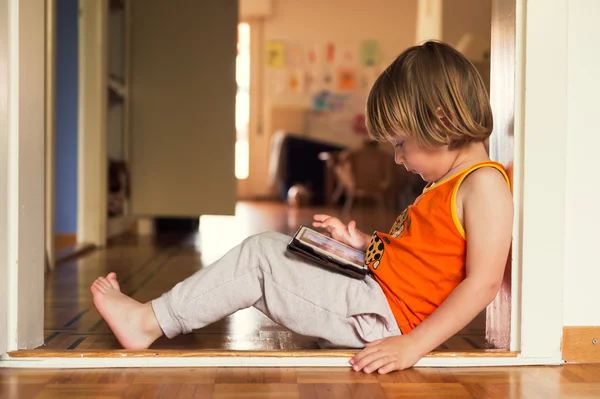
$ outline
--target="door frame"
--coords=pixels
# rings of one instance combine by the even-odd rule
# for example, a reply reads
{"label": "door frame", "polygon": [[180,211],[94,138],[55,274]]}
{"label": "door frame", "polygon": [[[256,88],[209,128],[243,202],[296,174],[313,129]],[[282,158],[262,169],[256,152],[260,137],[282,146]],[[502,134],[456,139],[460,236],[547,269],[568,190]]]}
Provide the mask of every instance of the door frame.
{"label": "door frame", "polygon": [[45,234],[46,270],[52,271],[55,267],[56,258],[55,257],[55,217],[56,153],[56,49],[56,39],[57,35],[56,28],[56,0],[46,0],[46,59],[45,64],[46,68],[45,109],[45,164],[46,168],[45,185]]}
{"label": "door frame", "polygon": [[107,235],[107,169],[108,165],[106,137],[107,131],[107,72],[108,34],[107,30],[108,0],[79,0],[79,92],[78,107],[79,111],[78,130],[78,191],[77,242],[91,244],[101,248],[106,245]]}
{"label": "door frame", "polygon": [[[567,0],[559,0],[549,3],[542,0],[516,0],[516,58],[514,136],[515,153],[514,178],[516,211],[513,259],[513,301],[517,302],[513,309],[511,349],[520,353],[515,357],[424,358],[416,366],[436,366],[558,364],[562,362],[562,303],[565,236],[557,233],[565,230],[565,191],[567,53]],[[18,109],[27,105],[26,101],[43,98],[43,93],[35,92],[35,85],[19,85],[18,98],[14,89],[0,94],[9,99],[9,116],[0,120],[1,126],[9,126],[8,140],[12,143],[18,142],[21,162],[13,155],[0,159],[0,177],[7,175],[10,183],[8,208],[0,200],[0,211],[11,216],[7,219],[0,218],[0,238],[10,245],[0,246],[0,267],[9,273],[8,320],[5,324],[8,338],[7,351],[37,347],[43,339],[43,327],[38,310],[43,303],[43,290],[36,290],[27,279],[27,271],[40,271],[41,260],[32,258],[41,257],[43,244],[36,246],[29,240],[15,240],[15,233],[22,237],[24,231],[34,233],[43,229],[39,219],[17,215],[22,206],[30,212],[43,212],[43,200],[21,192],[22,187],[43,183],[43,153],[36,150],[43,141],[43,125],[28,123]],[[347,359],[278,357],[258,358],[227,357],[223,358],[146,358],[130,359],[108,358],[84,359],[68,358],[26,358],[18,360],[5,355],[0,362],[0,367],[78,367],[137,366],[216,365],[247,366],[260,365],[293,366],[347,365]],[[40,79],[43,75],[42,68],[30,69],[36,62],[18,63],[12,57],[34,61],[36,48],[29,41],[18,41],[13,30],[3,31],[1,39],[9,39],[12,46],[18,46],[19,52],[11,51],[9,57],[0,57],[0,63],[10,65],[8,78],[16,78],[20,72],[36,73]],[[26,12],[9,14],[9,21],[34,30],[40,13],[18,5],[18,0],[9,0],[10,5]],[[547,98],[547,84],[550,80],[558,95]],[[27,161],[39,164],[39,168],[28,167],[22,160],[28,155]],[[553,215],[553,229],[547,227],[549,214]],[[18,301],[25,291],[29,301]],[[546,169],[551,163],[554,167],[551,175]],[[24,332],[18,325],[32,326]],[[550,32],[543,28],[549,25],[555,28]],[[41,0],[31,1],[39,8]],[[43,108],[36,109],[42,119]],[[27,116],[32,119],[31,109],[27,109]],[[19,123],[15,123],[14,116],[19,116]]]}
{"label": "door frame", "polygon": [[[515,255],[519,266],[513,273],[513,277],[521,283],[512,289],[519,296],[513,299],[517,301],[513,317],[513,324],[518,326],[513,339],[518,342],[522,356],[544,358],[562,358],[564,264],[565,260],[566,180],[567,101],[568,23],[568,0],[557,0],[550,2],[542,0],[518,0],[516,10],[516,33],[515,116],[514,120],[515,142],[515,164],[514,173],[520,180],[515,198],[520,219],[516,228],[519,233]],[[555,95],[548,97],[548,85],[551,81]],[[551,31],[546,30],[548,26],[554,27]]]}
{"label": "door frame", "polygon": [[43,342],[44,316],[45,216],[45,42],[46,13],[44,0],[7,0],[0,3],[0,14],[2,21],[0,31],[0,71],[2,82],[0,89],[0,184],[8,189],[2,190],[0,204],[0,276],[1,291],[7,295],[0,295],[0,338],[0,352],[40,346]]}

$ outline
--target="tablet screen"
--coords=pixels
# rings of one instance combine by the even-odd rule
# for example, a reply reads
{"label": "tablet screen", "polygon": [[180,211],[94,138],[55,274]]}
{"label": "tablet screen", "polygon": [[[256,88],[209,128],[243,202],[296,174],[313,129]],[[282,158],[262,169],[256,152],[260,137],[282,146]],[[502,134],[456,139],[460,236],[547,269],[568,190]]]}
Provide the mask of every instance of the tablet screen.
{"label": "tablet screen", "polygon": [[316,251],[336,259],[341,262],[351,264],[359,268],[367,268],[364,264],[365,253],[337,241],[330,237],[303,226],[298,232],[296,238],[303,243],[311,247]]}

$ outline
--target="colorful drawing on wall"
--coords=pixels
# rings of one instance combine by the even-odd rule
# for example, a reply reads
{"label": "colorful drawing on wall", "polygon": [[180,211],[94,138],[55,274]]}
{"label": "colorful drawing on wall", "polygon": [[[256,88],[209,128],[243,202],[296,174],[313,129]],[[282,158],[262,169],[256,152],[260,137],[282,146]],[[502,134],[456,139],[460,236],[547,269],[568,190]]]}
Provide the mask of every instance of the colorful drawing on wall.
{"label": "colorful drawing on wall", "polygon": [[297,93],[301,91],[302,87],[302,72],[297,70],[294,70],[290,72],[289,79],[289,88],[292,93]]}
{"label": "colorful drawing on wall", "polygon": [[352,106],[352,96],[348,94],[334,93],[327,90],[323,90],[312,96],[312,109],[319,112],[340,113],[349,110]]}
{"label": "colorful drawing on wall", "polygon": [[336,93],[331,96],[329,100],[328,107],[329,111],[337,113],[347,112],[351,107],[352,95]]}
{"label": "colorful drawing on wall", "polygon": [[361,63],[366,66],[370,66],[379,65],[382,60],[382,56],[380,47],[378,42],[374,40],[366,40],[361,43],[360,53]]}
{"label": "colorful drawing on wall", "polygon": [[326,49],[326,61],[329,63],[333,63],[335,59],[335,44],[333,43],[328,43]]}
{"label": "colorful drawing on wall", "polygon": [[313,95],[312,100],[312,109],[316,111],[325,111],[327,107],[327,103],[330,95],[330,92],[324,90]]}
{"label": "colorful drawing on wall", "polygon": [[351,91],[356,90],[357,86],[357,74],[355,69],[351,68],[339,68],[337,76],[338,78],[338,87],[340,91]]}
{"label": "colorful drawing on wall", "polygon": [[326,70],[324,73],[322,83],[323,87],[330,89],[332,89],[333,83],[333,75],[331,71],[330,70]]}
{"label": "colorful drawing on wall", "polygon": [[314,80],[313,76],[311,72],[306,71],[304,74],[304,82],[303,80],[304,86],[304,92],[309,92],[311,91],[313,86]]}
{"label": "colorful drawing on wall", "polygon": [[290,44],[288,43],[286,47],[286,62],[288,67],[302,67],[304,62],[303,53],[303,49],[301,45],[297,44]]}
{"label": "colorful drawing on wall", "polygon": [[283,42],[277,41],[271,41],[267,43],[266,50],[267,62],[267,66],[273,68],[281,68],[285,67],[285,46]]}

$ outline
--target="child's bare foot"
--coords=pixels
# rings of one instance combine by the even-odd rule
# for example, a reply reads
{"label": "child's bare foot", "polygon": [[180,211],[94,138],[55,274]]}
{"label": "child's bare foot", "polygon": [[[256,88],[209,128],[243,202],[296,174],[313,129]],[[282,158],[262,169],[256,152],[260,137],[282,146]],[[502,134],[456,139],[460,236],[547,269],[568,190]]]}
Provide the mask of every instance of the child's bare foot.
{"label": "child's bare foot", "polygon": [[115,273],[109,273],[106,278],[102,277],[98,278],[92,285],[90,289],[93,295],[93,301],[96,308],[112,330],[118,340],[125,349],[146,349],[158,338],[162,335],[162,331],[159,326],[150,303],[144,304],[138,302],[122,293],[118,284]]}

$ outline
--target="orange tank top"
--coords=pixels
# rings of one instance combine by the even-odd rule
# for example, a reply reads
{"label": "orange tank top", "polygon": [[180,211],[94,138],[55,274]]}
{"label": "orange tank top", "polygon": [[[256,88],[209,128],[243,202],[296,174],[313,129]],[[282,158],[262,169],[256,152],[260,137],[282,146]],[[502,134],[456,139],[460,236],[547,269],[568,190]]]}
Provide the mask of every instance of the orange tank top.
{"label": "orange tank top", "polygon": [[366,256],[366,263],[385,294],[401,331],[405,335],[437,309],[445,299],[460,283],[465,278],[466,266],[466,234],[457,216],[455,202],[459,186],[469,173],[482,167],[492,167],[498,169],[509,182],[506,173],[501,164],[488,161],[473,166],[434,185],[428,185],[420,196],[396,220],[389,233],[374,232]]}

